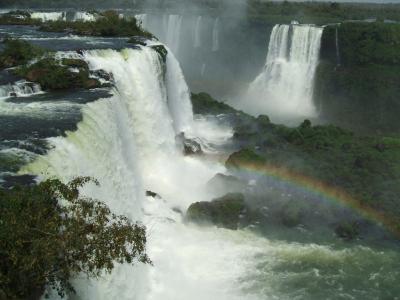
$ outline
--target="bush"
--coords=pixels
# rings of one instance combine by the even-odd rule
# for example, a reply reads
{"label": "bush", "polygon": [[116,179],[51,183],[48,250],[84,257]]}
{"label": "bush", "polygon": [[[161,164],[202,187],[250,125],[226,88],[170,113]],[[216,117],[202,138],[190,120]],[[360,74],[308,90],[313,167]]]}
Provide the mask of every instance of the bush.
{"label": "bush", "polygon": [[125,217],[114,215],[105,204],[92,199],[80,196],[79,188],[90,181],[90,178],[77,178],[65,185],[58,180],[49,180],[30,187],[17,187],[11,190],[0,190],[0,252],[2,258],[0,262],[0,298],[11,299],[39,298],[46,285],[57,289],[61,296],[73,289],[69,282],[70,278],[78,273],[83,273],[90,277],[99,277],[103,271],[111,272],[115,263],[132,263],[136,261],[144,263],[151,263],[146,253],[146,234],[145,227],[137,223],[133,223]]}
{"label": "bush", "polygon": [[39,47],[32,45],[28,42],[16,39],[7,39],[4,41],[5,45],[4,50],[0,54],[0,68],[7,68],[28,63],[31,60],[42,55],[47,51]]}
{"label": "bush", "polygon": [[141,28],[134,16],[130,19],[121,19],[115,11],[105,11],[96,21],[92,22],[76,21],[77,22],[59,21],[52,21],[44,23],[39,29],[43,31],[54,32],[62,32],[67,31],[77,35],[100,36],[113,37],[117,36],[121,37],[140,36],[150,38],[154,37],[150,33]]}

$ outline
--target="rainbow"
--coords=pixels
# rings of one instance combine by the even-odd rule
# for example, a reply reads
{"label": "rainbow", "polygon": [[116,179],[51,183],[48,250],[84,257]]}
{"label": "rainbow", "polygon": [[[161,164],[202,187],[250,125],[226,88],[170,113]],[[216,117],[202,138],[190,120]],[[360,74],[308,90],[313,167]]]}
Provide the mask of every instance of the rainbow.
{"label": "rainbow", "polygon": [[352,209],[365,218],[385,228],[391,232],[397,237],[400,238],[400,225],[399,221],[366,205],[346,192],[336,187],[334,187],[324,182],[286,168],[281,166],[276,166],[270,163],[262,164],[258,164],[241,161],[235,161],[235,165],[238,169],[274,178],[275,179],[293,184],[298,187],[305,189],[335,203]]}

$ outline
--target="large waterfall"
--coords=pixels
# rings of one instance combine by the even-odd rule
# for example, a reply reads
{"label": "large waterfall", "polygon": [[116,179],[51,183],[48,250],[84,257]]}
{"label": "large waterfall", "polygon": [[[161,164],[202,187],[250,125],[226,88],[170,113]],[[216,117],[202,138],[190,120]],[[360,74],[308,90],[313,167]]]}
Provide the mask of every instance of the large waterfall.
{"label": "large waterfall", "polygon": [[273,120],[287,122],[296,118],[312,117],[316,116],[316,109],[313,102],[314,79],[319,58],[319,54],[321,39],[323,28],[311,25],[303,25],[293,24],[291,25],[277,25],[273,28],[270,39],[265,67],[261,73],[251,84],[248,91],[246,102],[241,102],[241,108],[250,113],[257,115],[261,113],[270,115]]}
{"label": "large waterfall", "polygon": [[[154,267],[121,265],[111,274],[97,281],[79,277],[73,283],[82,299],[161,299],[165,300],[194,299],[248,299],[240,294],[241,286],[234,282],[249,268],[254,268],[250,259],[243,259],[260,250],[242,242],[241,236],[229,231],[213,228],[205,229],[184,225],[182,213],[191,203],[212,198],[204,186],[216,173],[224,171],[224,167],[214,162],[203,161],[198,158],[184,157],[177,146],[175,136],[182,131],[188,133],[197,131],[193,118],[188,89],[177,61],[171,53],[167,56],[166,67],[156,51],[147,46],[140,49],[127,49],[120,52],[112,50],[96,50],[85,52],[84,58],[93,70],[100,68],[112,74],[115,82],[114,97],[89,103],[83,109],[83,121],[79,123],[77,131],[67,133],[66,137],[50,138],[53,149],[47,154],[26,167],[24,171],[45,176],[56,176],[66,181],[77,175],[94,177],[100,181],[100,187],[86,186],[82,192],[105,202],[115,212],[143,222],[147,226],[149,238],[148,244],[149,254],[154,263]],[[145,197],[145,190],[157,192],[162,198]],[[234,270],[231,266],[232,261],[237,261]]]}
{"label": "large waterfall", "polygon": [[201,45],[201,34],[202,26],[201,28],[202,22],[202,16],[198,16],[196,20],[196,23],[194,29],[194,36],[193,47],[196,48],[200,47]]}
{"label": "large waterfall", "polygon": [[179,15],[169,15],[168,20],[167,26],[166,37],[165,39],[166,43],[175,54],[178,52],[180,44],[181,31],[182,19],[183,17]]}

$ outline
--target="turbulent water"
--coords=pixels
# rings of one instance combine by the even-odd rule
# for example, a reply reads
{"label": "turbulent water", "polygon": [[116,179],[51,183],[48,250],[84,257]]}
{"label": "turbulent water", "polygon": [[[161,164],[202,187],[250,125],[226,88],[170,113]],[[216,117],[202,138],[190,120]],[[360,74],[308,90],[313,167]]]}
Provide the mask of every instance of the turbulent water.
{"label": "turbulent water", "polygon": [[38,19],[44,22],[49,21],[77,21],[92,22],[96,20],[96,16],[94,14],[86,12],[81,11],[73,12],[68,12],[62,11],[60,12],[32,12],[31,14],[31,18],[36,19]]}
{"label": "turbulent water", "polygon": [[[331,243],[317,244],[308,241],[319,240],[304,228],[292,229],[297,241],[292,243],[283,229],[274,228],[269,235],[260,236],[249,229],[234,231],[211,227],[205,228],[185,223],[182,216],[186,209],[193,202],[213,199],[216,195],[206,188],[207,182],[217,173],[226,173],[225,167],[215,157],[227,155],[217,147],[227,144],[232,134],[232,128],[219,124],[219,119],[202,116],[193,116],[189,90],[178,62],[170,50],[165,64],[156,52],[148,46],[135,49],[113,50],[88,50],[81,56],[66,51],[57,55],[66,57],[74,55],[86,60],[92,70],[101,69],[112,74],[115,82],[111,97],[98,99],[96,91],[74,93],[68,96],[41,92],[37,85],[22,81],[0,85],[0,158],[17,157],[22,164],[29,163],[21,169],[20,174],[36,174],[41,178],[55,176],[66,181],[76,176],[91,176],[99,179],[100,187],[89,185],[82,192],[107,203],[113,211],[144,223],[148,229],[148,252],[155,266],[117,266],[113,273],[94,281],[79,276],[73,283],[78,293],[70,299],[205,300],[330,299],[400,299],[400,256],[398,248],[372,246],[367,244],[342,242],[333,237]],[[289,65],[293,44],[301,45],[301,37],[307,37],[311,40],[315,33],[296,32],[296,27],[317,31],[321,28],[292,25],[276,27],[270,45],[271,56],[267,61],[272,63],[280,57]],[[182,132],[200,141],[206,153],[203,157],[187,157],[182,155],[181,146],[175,137]],[[104,40],[91,38],[72,39],[67,36],[52,36],[49,32],[47,37],[39,36],[50,46],[69,40],[68,50],[91,44],[95,48]],[[15,30],[16,34],[34,39],[39,38],[31,32]],[[147,190],[159,193],[159,197],[146,197]],[[48,153],[41,148],[42,138],[46,138]],[[152,21],[144,16],[143,23]],[[258,178],[250,178],[256,185]],[[67,129],[66,137],[61,135]]]}
{"label": "turbulent water", "polygon": [[294,118],[315,117],[317,113],[313,100],[314,79],[316,70],[318,63],[321,39],[323,28],[310,25],[301,25],[294,24],[290,25],[277,25],[273,28],[270,39],[265,67],[261,73],[251,84],[249,88],[246,101],[241,104],[241,108],[250,113],[257,115],[261,113],[268,114],[276,121],[286,121]]}
{"label": "turbulent water", "polygon": [[169,15],[168,20],[168,24],[166,28],[166,43],[171,49],[174,53],[177,53],[179,49],[180,43],[181,31],[182,19],[183,17],[179,15]]}

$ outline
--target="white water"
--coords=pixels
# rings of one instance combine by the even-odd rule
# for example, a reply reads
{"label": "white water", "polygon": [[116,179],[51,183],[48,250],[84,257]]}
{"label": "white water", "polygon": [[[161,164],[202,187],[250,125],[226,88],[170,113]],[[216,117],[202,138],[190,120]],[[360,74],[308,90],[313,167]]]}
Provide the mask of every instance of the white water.
{"label": "white water", "polygon": [[66,13],[64,12],[35,12],[31,13],[31,18],[34,19],[39,19],[44,22],[51,21],[66,20]]}
{"label": "white water", "polygon": [[[76,280],[75,285],[80,296],[85,299],[248,299],[240,296],[240,286],[235,281],[253,265],[246,257],[254,254],[248,245],[243,244],[240,236],[230,238],[231,233],[213,228],[205,230],[183,224],[181,214],[171,210],[176,207],[183,211],[193,202],[210,199],[214,196],[207,193],[204,185],[217,173],[224,171],[224,167],[216,163],[203,162],[195,158],[185,157],[179,151],[175,141],[175,135],[183,130],[190,130],[193,120],[187,87],[178,64],[173,56],[168,56],[165,80],[161,61],[156,52],[149,48],[124,50],[120,52],[109,50],[89,51],[84,56],[92,69],[101,68],[113,74],[116,85],[113,98],[100,100],[89,104],[83,109],[83,121],[78,124],[78,130],[67,134],[66,138],[53,138],[49,141],[55,148],[26,167],[23,171],[56,176],[66,181],[78,175],[94,176],[101,183],[100,187],[89,186],[84,189],[84,193],[105,202],[117,213],[122,213],[133,220],[143,221],[149,229],[149,254],[154,263],[154,267],[142,266],[118,266],[112,274],[97,281],[88,281],[83,278]],[[145,198],[144,193],[148,189],[160,194],[162,199]],[[210,129],[203,119],[200,126],[193,125],[192,131]],[[220,131],[216,136],[203,134],[219,141],[223,140],[224,133]],[[227,130],[226,136],[232,135],[231,131]],[[231,261],[236,261],[235,267],[231,266]]]}
{"label": "white water", "polygon": [[39,84],[37,84],[25,81],[26,80],[22,80],[14,83],[0,86],[0,98],[19,97],[27,97],[32,95],[37,94],[43,93]]}
{"label": "white water", "polygon": [[97,18],[96,15],[86,12],[75,12],[73,19],[73,21],[93,22],[96,21]]}
{"label": "white water", "polygon": [[270,39],[266,64],[262,72],[250,85],[245,102],[243,102],[238,106],[249,113],[257,115],[262,113],[270,115],[274,121],[285,122],[297,118],[302,118],[315,117],[317,113],[313,101],[314,78],[319,58],[320,45],[323,28],[310,25],[277,25],[273,28]]}
{"label": "white water", "polygon": [[146,14],[137,14],[139,15],[135,15],[135,17],[141,24],[142,28],[147,29],[148,25],[147,21],[148,17],[148,15]]}
{"label": "white water", "polygon": [[183,17],[179,15],[169,15],[168,20],[165,42],[167,44],[174,54],[177,54],[179,50],[180,43],[181,31],[182,19]]}
{"label": "white water", "polygon": [[220,23],[219,18],[216,18],[214,22],[213,28],[212,39],[212,51],[214,52],[218,51],[220,47],[219,40],[219,31]]}
{"label": "white water", "polygon": [[193,48],[199,48],[201,45],[201,39],[202,21],[202,16],[198,16],[196,20],[196,23],[194,29],[194,33]]}

